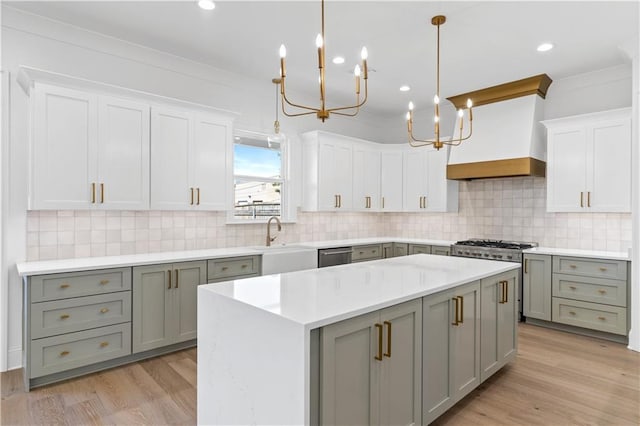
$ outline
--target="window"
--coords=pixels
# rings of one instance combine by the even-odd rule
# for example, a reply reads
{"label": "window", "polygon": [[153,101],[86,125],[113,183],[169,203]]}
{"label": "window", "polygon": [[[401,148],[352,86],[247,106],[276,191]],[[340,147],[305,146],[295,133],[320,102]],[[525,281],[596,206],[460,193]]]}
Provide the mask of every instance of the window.
{"label": "window", "polygon": [[234,158],[233,165],[234,205],[231,220],[235,222],[264,221],[272,216],[283,217],[283,204],[285,187],[284,172],[284,140],[279,140],[258,134],[239,132],[234,138]]}

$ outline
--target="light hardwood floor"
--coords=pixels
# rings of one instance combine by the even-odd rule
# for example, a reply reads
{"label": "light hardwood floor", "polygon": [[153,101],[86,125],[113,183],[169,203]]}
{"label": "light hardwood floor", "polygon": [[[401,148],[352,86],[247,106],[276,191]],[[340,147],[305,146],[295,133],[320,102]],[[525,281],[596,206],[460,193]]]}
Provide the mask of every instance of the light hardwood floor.
{"label": "light hardwood floor", "polygon": [[[442,425],[640,425],[640,353],[629,351],[622,345],[524,324],[519,324],[519,348],[517,360],[499,372],[433,423]],[[19,370],[2,374],[1,425],[66,424],[72,425],[99,424],[127,425],[132,424],[196,424],[196,349],[183,351],[34,390],[28,394],[23,391]]]}

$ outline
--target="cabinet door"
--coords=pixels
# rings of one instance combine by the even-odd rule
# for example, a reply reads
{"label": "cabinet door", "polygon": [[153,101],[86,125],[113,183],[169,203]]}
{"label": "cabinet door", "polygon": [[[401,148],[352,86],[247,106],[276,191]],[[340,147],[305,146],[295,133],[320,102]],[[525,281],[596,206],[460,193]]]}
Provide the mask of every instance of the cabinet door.
{"label": "cabinet door", "polygon": [[97,203],[102,208],[126,210],[149,209],[149,105],[108,97],[100,97],[98,115],[98,167],[97,180],[99,187],[97,191]]}
{"label": "cabinet door", "polygon": [[418,299],[384,309],[380,312],[380,320],[384,328],[383,340],[384,346],[380,385],[380,424],[387,425],[398,425],[421,424],[421,397],[422,381],[421,377],[422,347],[422,301]]}
{"label": "cabinet door", "polygon": [[459,309],[463,320],[457,325],[452,327],[451,342],[453,346],[452,352],[453,356],[451,377],[456,401],[459,400],[480,384],[480,328],[479,314],[480,302],[480,284],[476,282],[456,289],[454,296],[460,298]]}
{"label": "cabinet door", "polygon": [[226,199],[228,186],[227,177],[227,157],[229,153],[231,141],[230,136],[231,128],[230,123],[221,120],[214,116],[198,115],[194,123],[194,131],[193,148],[190,153],[190,171],[192,175],[190,187],[194,187],[196,192],[194,204],[201,210],[225,210],[227,206]]}
{"label": "cabinet door", "polygon": [[174,295],[173,306],[174,315],[173,320],[176,324],[177,331],[176,342],[180,342],[197,338],[197,286],[206,283],[206,270],[207,266],[206,261],[195,261],[173,264],[173,271],[175,280],[173,284]]}
{"label": "cabinet door", "polygon": [[380,152],[364,147],[359,147],[353,149],[353,201],[352,206],[354,210],[369,211],[379,209],[380,191]]}
{"label": "cabinet door", "polygon": [[455,347],[451,344],[451,330],[455,312],[452,301],[453,292],[448,291],[423,298],[423,341],[423,362],[422,366],[423,384],[423,424],[428,424],[439,416],[453,405],[455,395],[450,376]]}
{"label": "cabinet door", "polygon": [[176,325],[172,318],[173,310],[173,288],[170,280],[173,280],[171,264],[163,265],[133,267],[133,299],[132,306],[133,352],[136,353],[168,345],[174,343],[175,331],[171,328]]}
{"label": "cabinet door", "polygon": [[620,119],[600,124],[589,129],[588,139],[591,143],[588,159],[588,180],[586,190],[588,192],[587,205],[592,212],[631,212],[631,123],[629,119]]}
{"label": "cabinet door", "polygon": [[545,255],[524,254],[523,282],[523,292],[522,296],[523,304],[523,316],[544,320],[551,321],[551,283],[551,256]]}
{"label": "cabinet door", "polygon": [[481,351],[480,355],[481,363],[481,381],[485,380],[497,371],[516,355],[517,339],[516,321],[517,315],[516,292],[516,276],[511,272],[494,277],[481,280],[481,306],[480,310],[481,318]]}
{"label": "cabinet door", "polygon": [[427,195],[427,170],[426,153],[423,151],[415,151],[405,152],[403,158],[403,187],[404,191],[403,202],[403,207],[404,211],[423,211],[424,207],[424,199]]}
{"label": "cabinet door", "polygon": [[97,112],[97,98],[89,93],[46,85],[36,84],[33,108],[33,159],[30,194],[30,209],[87,209],[93,207],[93,186],[96,182]]}
{"label": "cabinet door", "polygon": [[161,108],[153,108],[151,116],[151,192],[150,207],[154,210],[176,210],[185,209],[190,206],[189,163],[189,147],[192,136],[192,121],[188,113],[180,111],[173,111]]}
{"label": "cabinet door", "polygon": [[409,243],[408,249],[409,255],[414,254],[431,254],[432,252],[432,248],[430,245],[410,244]]}
{"label": "cabinet door", "polygon": [[339,196],[339,209],[344,210],[349,210],[353,208],[352,167],[352,151],[350,146],[340,145],[335,145],[335,178],[336,192]]}
{"label": "cabinet door", "polygon": [[321,391],[320,423],[327,425],[379,425],[379,381],[381,360],[375,360],[379,350],[379,328],[375,327],[380,317],[379,312],[375,312],[323,327],[321,334]]}
{"label": "cabinet door", "polygon": [[398,212],[403,210],[403,161],[401,152],[381,152],[380,183],[380,190],[381,194],[380,207],[382,211]]}
{"label": "cabinet door", "polygon": [[395,256],[394,243],[385,243],[383,244],[382,245],[382,257],[385,258],[390,258]]}
{"label": "cabinet door", "polygon": [[437,255],[448,256],[450,255],[450,246],[431,246],[431,254]]}
{"label": "cabinet door", "polygon": [[447,211],[447,197],[448,193],[447,188],[446,170],[448,157],[448,149],[444,148],[438,151],[433,150],[429,150],[427,154],[427,161],[426,165],[427,173],[427,183],[425,207],[427,211],[438,212],[443,212]]}
{"label": "cabinet door", "polygon": [[338,189],[336,183],[337,179],[336,162],[336,145],[329,142],[321,142],[318,147],[318,210],[334,210],[338,209]]}
{"label": "cabinet door", "polygon": [[586,135],[583,127],[576,128],[550,129],[549,133],[547,173],[547,211],[577,212],[585,210],[586,205],[586,168],[587,158]]}

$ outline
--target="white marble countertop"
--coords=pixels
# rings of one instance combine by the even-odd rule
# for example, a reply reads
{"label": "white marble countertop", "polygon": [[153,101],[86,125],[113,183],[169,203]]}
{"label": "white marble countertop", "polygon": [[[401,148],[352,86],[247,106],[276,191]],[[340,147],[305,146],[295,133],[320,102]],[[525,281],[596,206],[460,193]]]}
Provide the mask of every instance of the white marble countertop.
{"label": "white marble countertop", "polygon": [[524,250],[523,253],[528,254],[559,255],[563,256],[580,257],[596,258],[600,259],[615,260],[631,261],[631,254],[628,252],[619,252],[601,251],[591,250],[569,249],[561,248],[539,247]]}
{"label": "white marble countertop", "polygon": [[212,292],[277,316],[303,326],[308,330],[448,289],[456,286],[503,272],[519,268],[521,264],[475,259],[421,254],[319,269],[271,275],[199,286],[197,292]]}

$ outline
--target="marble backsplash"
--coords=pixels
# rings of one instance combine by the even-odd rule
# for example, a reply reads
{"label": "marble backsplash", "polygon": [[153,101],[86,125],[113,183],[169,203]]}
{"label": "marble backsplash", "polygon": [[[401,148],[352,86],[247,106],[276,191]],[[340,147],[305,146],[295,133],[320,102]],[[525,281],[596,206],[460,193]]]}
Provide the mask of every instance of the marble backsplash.
{"label": "marble backsplash", "polygon": [[[545,209],[546,195],[546,180],[526,177],[460,182],[459,209],[458,213],[313,213],[299,212],[296,224],[284,224],[277,241],[289,243],[309,241],[392,236],[401,237],[457,240],[475,237],[538,242],[541,246],[616,251],[626,251],[631,245],[631,213],[547,213]],[[41,260],[228,247],[263,245],[266,233],[264,224],[226,224],[226,214],[221,212],[156,211],[29,211],[27,215],[27,261]]]}

